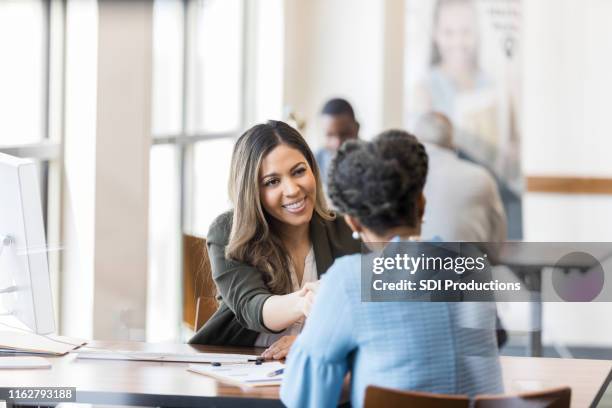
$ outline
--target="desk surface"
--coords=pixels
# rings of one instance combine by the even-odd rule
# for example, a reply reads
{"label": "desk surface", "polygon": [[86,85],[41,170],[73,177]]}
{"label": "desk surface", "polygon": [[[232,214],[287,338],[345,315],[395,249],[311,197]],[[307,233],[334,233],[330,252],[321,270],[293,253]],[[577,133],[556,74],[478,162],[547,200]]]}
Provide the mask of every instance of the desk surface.
{"label": "desk surface", "polygon": [[[54,366],[50,369],[0,371],[0,387],[33,387],[50,386],[77,387],[77,402],[99,404],[165,406],[202,406],[211,401],[218,407],[231,406],[248,401],[249,406],[281,406],[278,397],[278,387],[243,389],[222,384],[215,380],[186,370],[187,364],[126,361],[77,360],[74,354],[51,359]],[[516,393],[567,385],[572,388],[572,407],[588,407],[600,398],[612,377],[612,361],[515,357],[502,357],[501,361],[506,393]],[[260,349],[199,346],[192,346],[184,344],[156,344],[113,342],[94,342],[92,346],[112,349],[157,351],[162,352],[187,352],[194,349],[210,352],[259,354]]]}

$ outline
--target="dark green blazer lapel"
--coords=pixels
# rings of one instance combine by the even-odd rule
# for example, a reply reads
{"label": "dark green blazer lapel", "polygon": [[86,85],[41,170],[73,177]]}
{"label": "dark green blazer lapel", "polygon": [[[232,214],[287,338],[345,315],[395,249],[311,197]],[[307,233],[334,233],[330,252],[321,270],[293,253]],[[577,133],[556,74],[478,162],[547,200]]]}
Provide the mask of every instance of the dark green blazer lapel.
{"label": "dark green blazer lapel", "polygon": [[[225,259],[225,251],[233,219],[230,211],[218,217],[211,226],[207,239],[208,251],[211,262],[212,274],[221,296],[219,309],[189,342],[199,344],[249,346],[254,344],[259,332],[270,332],[263,324],[262,306],[268,296],[272,295],[263,281],[262,273],[250,265]],[[310,235],[319,277],[329,269],[337,257],[360,252],[360,243],[351,237],[351,231],[339,214],[334,220],[325,221],[315,213],[310,224]],[[248,307],[240,300],[245,298],[250,298]],[[234,310],[239,310],[240,316],[235,315]]]}
{"label": "dark green blazer lapel", "polygon": [[334,259],[326,228],[323,219],[315,213],[313,216],[310,227],[310,236],[313,247],[318,277],[320,278],[322,274],[326,272],[333,263]]}

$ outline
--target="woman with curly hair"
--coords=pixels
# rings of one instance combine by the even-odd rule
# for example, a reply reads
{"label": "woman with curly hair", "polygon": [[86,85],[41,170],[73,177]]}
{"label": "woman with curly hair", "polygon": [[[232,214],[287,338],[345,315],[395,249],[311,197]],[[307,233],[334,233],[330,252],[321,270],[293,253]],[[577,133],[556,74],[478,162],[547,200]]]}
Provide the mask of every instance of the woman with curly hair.
{"label": "woman with curly hair", "polygon": [[[338,259],[323,278],[311,312],[303,330],[290,351],[281,392],[282,401],[289,407],[309,407],[332,406],[337,405],[345,375],[351,372],[351,405],[359,407],[363,406],[365,389],[369,384],[400,389],[450,394],[498,393],[502,391],[501,375],[495,333],[495,309],[484,303],[479,304],[411,301],[397,302],[362,302],[361,254],[353,254]],[[413,136],[403,131],[393,130],[382,133],[371,142],[349,141],[342,146],[332,164],[329,179],[330,197],[353,231],[368,244],[418,240],[426,201],[423,192],[428,170],[428,159],[424,146]]]}

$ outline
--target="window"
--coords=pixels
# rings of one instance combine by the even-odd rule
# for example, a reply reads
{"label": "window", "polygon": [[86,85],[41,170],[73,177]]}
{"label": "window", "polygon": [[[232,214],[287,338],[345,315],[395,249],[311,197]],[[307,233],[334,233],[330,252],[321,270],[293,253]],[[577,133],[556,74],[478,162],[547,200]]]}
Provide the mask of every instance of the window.
{"label": "window", "polygon": [[227,191],[231,154],[235,140],[250,123],[271,119],[280,119],[282,115],[283,31],[283,0],[156,0],[154,7],[153,124],[153,145],[151,155],[149,276],[147,341],[167,341],[183,339],[187,333],[181,334],[181,239],[183,233],[205,237],[212,219],[230,207]]}
{"label": "window", "polygon": [[181,237],[184,232],[204,236],[213,217],[230,207],[227,198],[226,187],[233,141],[243,127],[243,70],[244,0],[210,0],[200,1],[156,0],[154,7],[153,125],[153,143],[150,166],[150,225],[147,341],[174,341],[180,336],[181,324]]}
{"label": "window", "polygon": [[0,66],[0,108],[3,118],[0,122],[0,146],[29,144],[40,142],[47,137],[45,127],[46,116],[45,112],[47,87],[46,80],[47,67],[46,54],[47,35],[46,31],[47,21],[46,5],[43,1],[27,0],[25,1],[0,2],[0,50],[3,62]]}
{"label": "window", "polygon": [[206,0],[191,3],[189,35],[190,45],[188,52],[188,80],[187,95],[188,99],[187,110],[187,130],[191,133],[236,132],[241,126],[243,70],[242,58],[243,50],[243,0]]}
{"label": "window", "polygon": [[[57,121],[61,116],[61,104],[52,104],[51,101],[61,100],[61,88],[57,82],[62,76],[63,48],[57,45],[62,43],[63,3],[40,0],[0,1],[0,53],[2,60],[0,67],[0,108],[2,115],[0,122],[0,152],[20,157],[33,159],[38,164],[43,212],[45,219],[49,251],[50,270],[54,293],[58,294],[59,284],[58,252],[60,215],[61,175],[60,151],[61,133],[55,131]],[[56,311],[59,298],[55,295]]]}
{"label": "window", "polygon": [[175,134],[180,134],[182,130],[182,103],[183,91],[182,86],[183,76],[184,10],[182,1],[170,0],[158,0],[154,2],[153,57],[153,96],[152,127],[154,136]]}
{"label": "window", "polygon": [[[253,121],[281,117],[282,83],[282,0],[155,0],[153,40],[152,140],[150,167],[150,217],[147,339],[151,341],[176,340],[180,338],[181,322],[181,234],[188,233],[205,236],[213,218],[228,208],[227,185],[230,158],[235,138]],[[61,209],[62,139],[64,120],[65,67],[66,13],[66,2],[47,0],[0,1],[0,49],[3,59],[0,69],[0,111],[4,113],[0,122],[0,152],[31,158],[39,162],[44,210],[47,217],[47,233],[50,246],[59,246]],[[55,293],[59,287],[58,252],[50,252],[50,261]]]}

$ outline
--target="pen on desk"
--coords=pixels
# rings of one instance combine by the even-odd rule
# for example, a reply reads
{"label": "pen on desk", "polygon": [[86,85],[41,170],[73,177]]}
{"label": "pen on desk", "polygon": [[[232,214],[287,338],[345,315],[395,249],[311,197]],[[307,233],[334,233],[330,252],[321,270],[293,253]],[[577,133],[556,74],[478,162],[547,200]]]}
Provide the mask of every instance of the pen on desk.
{"label": "pen on desk", "polygon": [[284,373],[284,367],[283,369],[279,369],[274,371],[267,374],[267,377],[274,377],[280,375]]}
{"label": "pen on desk", "polygon": [[211,366],[216,367],[222,366],[223,365],[227,366],[228,365],[243,365],[253,363],[256,365],[261,365],[263,364],[263,360],[250,360],[246,363],[242,362],[231,362],[227,363],[215,362],[210,362]]}

